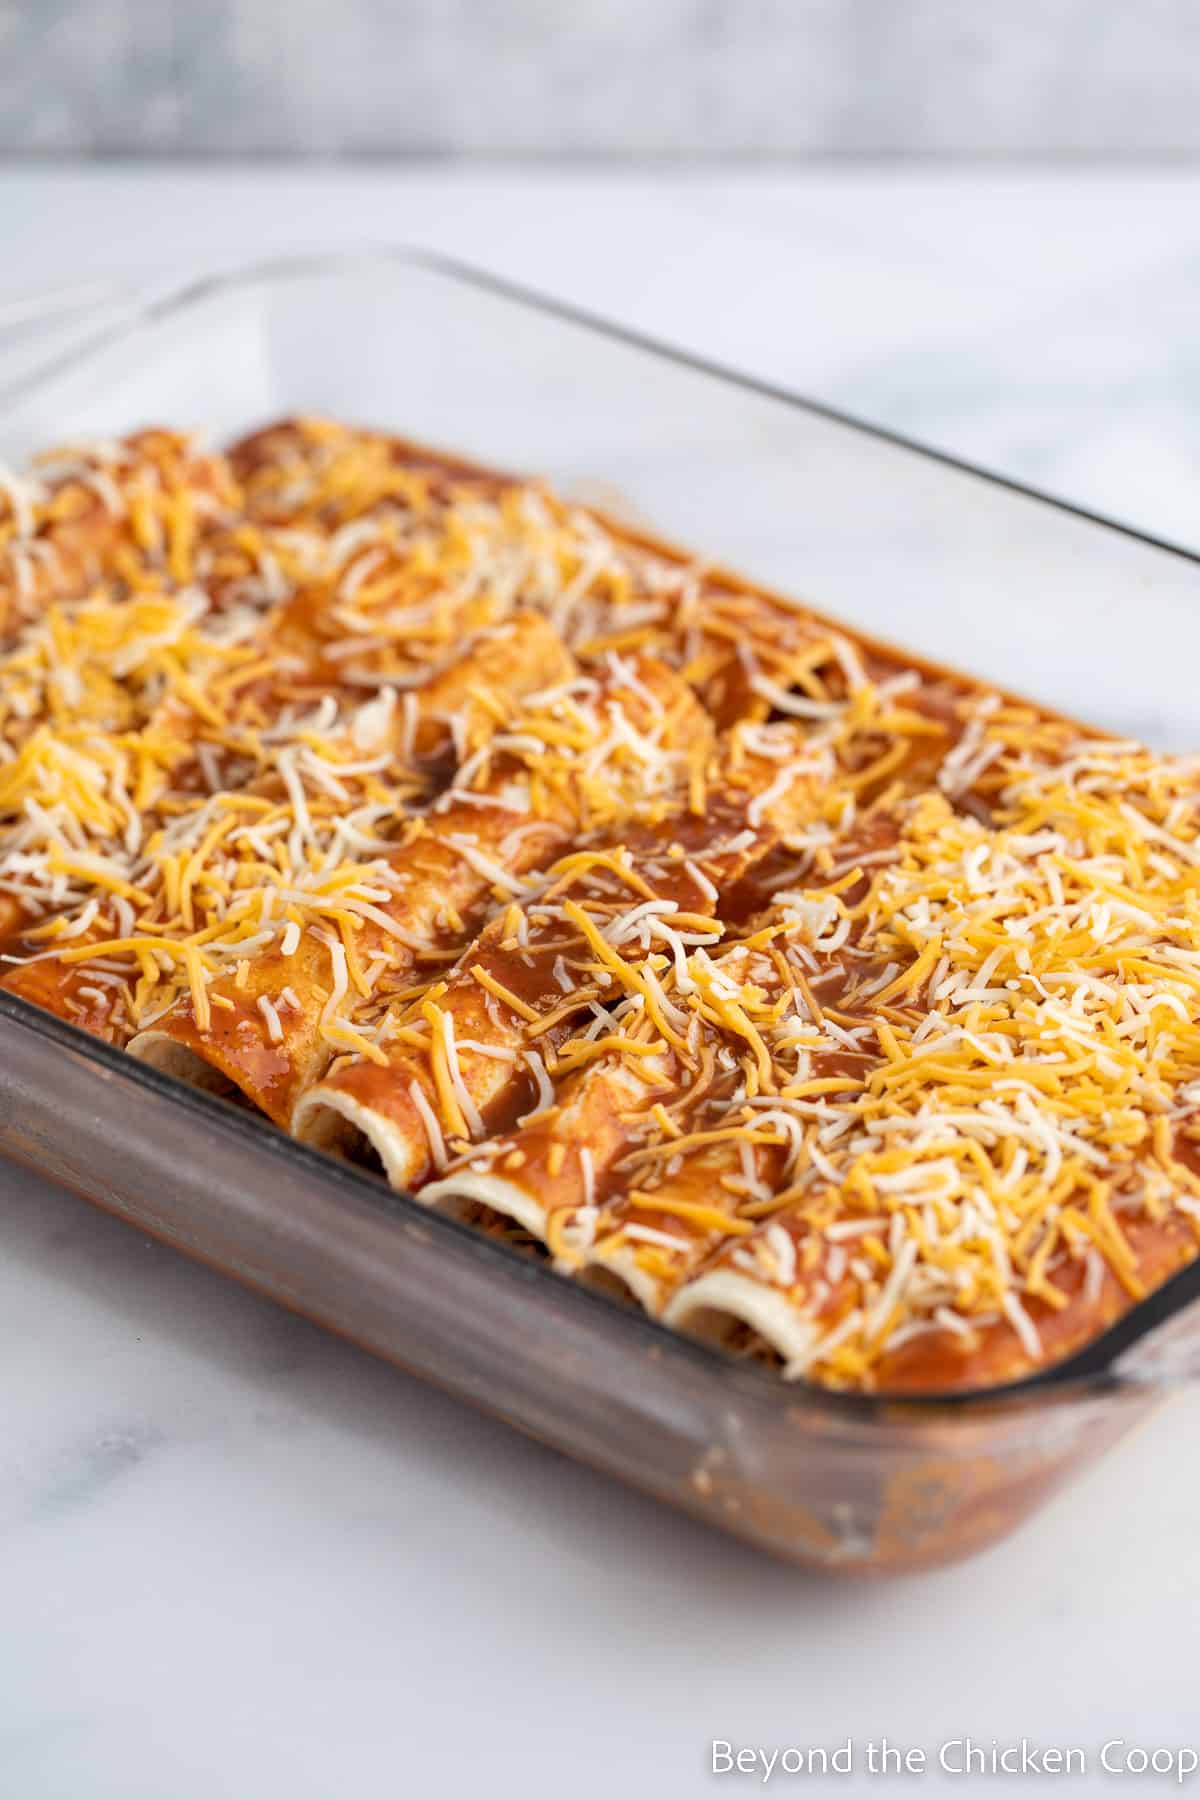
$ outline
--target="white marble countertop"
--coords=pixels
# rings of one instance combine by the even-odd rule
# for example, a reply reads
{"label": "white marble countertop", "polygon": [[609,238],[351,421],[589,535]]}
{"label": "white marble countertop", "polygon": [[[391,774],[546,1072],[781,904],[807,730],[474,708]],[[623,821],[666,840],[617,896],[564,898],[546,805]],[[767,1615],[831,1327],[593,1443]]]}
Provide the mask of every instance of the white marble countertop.
{"label": "white marble countertop", "polygon": [[[843,1587],[792,1572],[625,1492],[330,1339],[26,1176],[0,1169],[0,1608],[0,1791],[23,1799],[190,1800],[380,1794],[685,1795],[707,1791],[710,1740],[777,1746],[880,1736],[928,1748],[955,1736],[1090,1747],[1122,1735],[1150,1746],[1198,1742],[1193,1652],[1200,1587],[1200,1401],[1183,1397],[1012,1541],[966,1566],[891,1585]],[[680,174],[184,171],[0,171],[6,288],[17,293],[87,276],[133,286],[285,249],[394,239],[437,246],[879,420],[1187,544],[1200,545],[1200,358],[1194,333],[1200,258],[1200,177],[1179,174]],[[27,333],[4,356],[37,356],[41,342]]]}

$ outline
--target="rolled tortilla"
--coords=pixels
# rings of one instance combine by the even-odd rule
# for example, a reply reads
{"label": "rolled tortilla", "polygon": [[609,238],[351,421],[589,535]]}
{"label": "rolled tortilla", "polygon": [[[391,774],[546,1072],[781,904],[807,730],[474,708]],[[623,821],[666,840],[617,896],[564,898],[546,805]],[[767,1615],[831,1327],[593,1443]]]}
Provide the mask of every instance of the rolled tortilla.
{"label": "rolled tortilla", "polygon": [[539,1091],[531,1067],[557,1072],[557,1055],[605,993],[591,970],[591,947],[562,909],[568,900],[602,928],[623,915],[634,923],[621,952],[640,958],[651,942],[663,940],[654,921],[686,932],[688,941],[717,941],[720,899],[777,840],[773,825],[746,826],[746,801],[729,795],[713,803],[703,817],[682,811],[652,826],[632,825],[617,842],[580,850],[548,873],[549,887],[513,921],[504,914],[493,920],[421,1009],[414,1022],[429,1041],[413,1045],[411,1027],[401,1040],[383,1043],[385,1064],[360,1056],[346,1061],[300,1099],[292,1123],[293,1134],[324,1148],[351,1154],[373,1151],[394,1186],[415,1190],[445,1159],[446,1143],[504,1132],[531,1104]]}
{"label": "rolled tortilla", "polygon": [[268,620],[255,642],[253,659],[244,671],[235,667],[225,685],[229,718],[213,723],[172,700],[152,724],[209,746],[209,768],[221,773],[231,761],[249,756],[268,765],[290,735],[337,768],[338,762],[359,763],[385,755],[390,761],[370,771],[387,784],[402,780],[406,769],[426,783],[445,783],[458,761],[479,750],[529,694],[569,682],[578,669],[565,645],[542,615],[522,610],[499,624],[461,635],[448,655],[429,655],[408,663],[394,684],[381,678],[377,687],[343,681],[323,662],[320,639],[287,632],[277,619]]}
{"label": "rolled tortilla", "polygon": [[397,436],[314,416],[298,416],[274,421],[233,443],[227,458],[244,491],[246,515],[264,525],[305,523],[331,533],[393,503],[411,504],[425,482],[441,500],[453,490],[491,496],[514,484],[515,478],[489,471],[462,458],[420,446]]}
{"label": "rolled tortilla", "polygon": [[541,1114],[523,1123],[509,1139],[491,1140],[450,1175],[424,1188],[418,1196],[427,1204],[458,1218],[471,1219],[490,1214],[517,1223],[533,1237],[545,1243],[549,1217],[562,1209],[586,1204],[625,1152],[641,1140],[646,1116],[655,1103],[676,1093],[682,1068],[671,1049],[655,1049],[654,1033],[643,1024],[620,1021],[622,1037],[640,1047],[642,1054],[609,1054],[563,1082]]}
{"label": "rolled tortilla", "polygon": [[[552,1218],[566,1226],[584,1212],[594,1218],[597,1205],[620,1179],[619,1166],[659,1133],[659,1107],[677,1105],[691,1086],[711,1079],[712,1062],[687,1039],[687,1016],[665,995],[648,1007],[644,995],[635,991],[615,1014],[613,1034],[618,1046],[566,1079],[548,1096],[542,1109],[506,1140],[490,1141],[444,1179],[422,1190],[423,1201],[462,1218],[479,1208],[512,1219],[541,1241],[548,1243]],[[645,984],[644,971],[631,972],[631,981]]]}
{"label": "rolled tortilla", "polygon": [[[124,1047],[130,1036],[130,1003],[136,971],[131,972],[127,965],[92,967],[80,962],[64,963],[57,958],[35,954],[31,959],[8,966],[0,963],[0,990],[17,996],[111,1044]],[[81,945],[113,934],[112,919],[99,916],[88,930],[73,941]],[[0,937],[0,952],[5,947]]]}
{"label": "rolled tortilla", "polygon": [[[360,1042],[333,1018],[350,992],[346,942],[339,932],[308,925],[289,955],[279,943],[256,952],[239,984],[238,975],[217,976],[197,999],[189,992],[160,1022],[132,1039],[130,1053],[187,1081],[208,1084],[213,1068],[278,1124],[287,1126],[298,1098],[338,1053]],[[359,968],[383,955],[389,977],[396,982],[421,953],[434,953],[453,938],[446,921],[476,911],[492,891],[494,867],[515,881],[560,851],[568,835],[563,825],[499,808],[483,811],[463,805],[442,812],[408,843],[383,859],[386,896],[370,902],[370,912],[356,910],[352,894],[347,902],[353,951]]]}
{"label": "rolled tortilla", "polygon": [[[749,937],[710,957],[702,950],[687,960],[683,992],[678,977],[646,986],[645,971],[630,970],[631,997],[623,1004],[621,1038],[642,1041],[635,1051],[626,1043],[562,1082],[540,1114],[502,1142],[485,1144],[448,1175],[421,1191],[423,1201],[463,1216],[480,1209],[514,1220],[552,1248],[565,1267],[587,1263],[605,1203],[636,1185],[632,1173],[642,1158],[662,1159],[673,1176],[674,1138],[696,1134],[690,1126],[670,1124],[676,1112],[685,1118],[703,1104],[739,1114],[725,1135],[745,1137],[742,1093],[771,1095],[772,1030],[805,1036],[786,1009],[793,992],[812,994],[813,952],[807,948],[837,916],[835,902],[797,903],[784,895],[764,914]],[[839,956],[825,959],[825,977],[838,989],[845,988],[850,919],[835,933]],[[895,822],[860,828],[862,844],[894,840]],[[866,883],[862,877],[844,889],[852,903]],[[740,993],[744,1001],[730,1008],[725,999]],[[639,1297],[650,1288],[637,1282]]]}
{"label": "rolled tortilla", "polygon": [[169,576],[172,558],[188,554],[198,523],[235,505],[239,494],[223,457],[201,451],[188,436],[161,430],[146,430],[112,445],[69,446],[50,454],[30,477],[7,479],[0,494],[0,648],[55,601],[81,597],[102,579],[123,580],[160,561]]}
{"label": "rolled tortilla", "polygon": [[[663,1136],[641,1145],[626,1157],[620,1183],[595,1213],[573,1208],[548,1223],[548,1235],[557,1242],[560,1266],[592,1285],[625,1287],[651,1315],[662,1315],[678,1291],[702,1270],[712,1253],[754,1235],[758,1221],[805,1163],[800,1123],[784,1102],[772,1107],[769,1095],[747,1104],[744,1082],[726,1082],[692,1111],[673,1113],[680,1137]],[[809,1055],[806,1080],[832,1092],[839,1081],[852,1093],[876,1058],[865,1048],[859,1051],[830,1050]]]}
{"label": "rolled tortilla", "polygon": [[[676,1290],[663,1312],[665,1323],[714,1343],[764,1349],[778,1357],[792,1375],[812,1374],[833,1385],[869,1386],[878,1392],[934,1392],[997,1386],[1064,1359],[1128,1310],[1129,1293],[1110,1266],[1082,1253],[1057,1264],[1054,1274],[1055,1305],[1037,1295],[1023,1295],[1023,1310],[1041,1345],[1037,1353],[1009,1319],[989,1315],[977,1326],[960,1313],[953,1328],[932,1323],[881,1356],[863,1357],[857,1345],[888,1306],[873,1264],[860,1246],[887,1233],[885,1222],[838,1208],[835,1224],[823,1226],[810,1209],[787,1208],[760,1222],[751,1236],[726,1243],[697,1275]],[[1149,1292],[1195,1256],[1195,1230],[1189,1219],[1176,1214],[1160,1220],[1126,1215],[1122,1226],[1136,1280]]]}
{"label": "rolled tortilla", "polygon": [[334,936],[326,928],[299,930],[294,942],[265,945],[238,975],[222,976],[183,996],[164,1018],[133,1040],[130,1052],[187,1079],[209,1079],[213,1067],[279,1124],[288,1124],[297,1102],[339,1052],[364,1046],[343,1011],[371,998],[373,982],[365,971],[380,958],[392,985],[420,953],[436,953],[478,929],[478,914],[492,896],[512,900],[527,875],[558,856],[590,813],[632,808],[672,763],[663,739],[691,720],[695,703],[668,670],[643,662],[631,690],[624,678],[540,698],[471,760],[482,787],[453,786],[420,822],[416,834],[376,865],[379,891],[365,908],[358,892],[323,908],[326,917],[342,915]]}
{"label": "rolled tortilla", "polygon": [[[144,780],[138,746],[152,750],[155,779],[145,787],[141,828],[148,859],[137,886],[169,895],[149,911],[166,928],[177,907],[178,863],[217,827],[235,848],[241,833],[269,829],[297,794],[317,828],[331,844],[343,819],[349,831],[361,808],[387,832],[426,798],[431,777],[459,745],[476,750],[524,693],[569,680],[575,665],[545,618],[520,612],[508,622],[477,635],[456,663],[435,669],[423,687],[366,699],[354,689],[309,710],[288,683],[258,673],[259,658],[225,673],[219,657],[208,672],[210,695],[218,678],[226,685],[219,725],[175,695],[155,709],[138,736],[126,731],[115,742],[98,724],[73,733],[73,747],[91,778],[110,782],[79,820],[83,849],[112,861],[124,827],[123,796]],[[62,779],[61,735],[45,734],[48,746],[39,783],[37,736],[26,740],[23,763],[0,765],[0,813],[11,812],[11,823],[0,829],[0,848],[35,856],[56,840],[51,808]],[[24,895],[0,893],[0,935],[13,955],[21,952],[13,941],[55,912],[67,926],[85,904],[52,863],[41,886],[30,871]],[[224,777],[237,791],[198,799],[188,813],[168,804],[192,788],[219,785]],[[190,653],[197,706],[205,701],[206,648],[201,638]],[[41,955],[49,941],[38,931],[25,949]],[[265,761],[267,771],[242,784],[237,776]],[[194,930],[195,920],[186,907],[181,930]],[[50,991],[48,977],[38,975],[38,993]],[[86,883],[86,857],[78,881]],[[29,811],[28,795],[41,805]]]}

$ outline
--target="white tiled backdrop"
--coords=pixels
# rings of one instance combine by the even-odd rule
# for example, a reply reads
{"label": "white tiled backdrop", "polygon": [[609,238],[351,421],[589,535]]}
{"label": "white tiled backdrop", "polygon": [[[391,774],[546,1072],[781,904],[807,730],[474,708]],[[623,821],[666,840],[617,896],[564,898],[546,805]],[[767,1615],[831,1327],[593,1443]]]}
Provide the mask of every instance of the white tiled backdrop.
{"label": "white tiled backdrop", "polygon": [[712,155],[1143,156],[1200,153],[1200,7],[1190,0],[898,0],[200,0],[0,0],[0,153],[138,153]]}

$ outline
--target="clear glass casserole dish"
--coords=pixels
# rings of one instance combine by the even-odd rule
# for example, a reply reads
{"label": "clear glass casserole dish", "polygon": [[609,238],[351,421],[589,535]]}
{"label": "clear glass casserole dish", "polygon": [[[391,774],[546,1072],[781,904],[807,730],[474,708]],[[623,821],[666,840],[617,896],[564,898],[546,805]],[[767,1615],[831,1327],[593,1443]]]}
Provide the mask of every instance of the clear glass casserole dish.
{"label": "clear glass casserole dish", "polygon": [[[725,374],[457,267],[415,254],[385,252],[251,269],[161,301],[6,393],[0,452],[9,460],[77,434],[110,435],[151,422],[202,426],[223,440],[285,413],[322,412],[462,452],[484,463],[547,474],[558,488],[690,545],[871,633],[1165,748],[1200,740],[1200,704],[1191,675],[1200,641],[1200,561],[809,404]],[[685,1339],[237,1113],[103,1046],[15,998],[0,993],[0,1149],[177,1246],[551,1443],[784,1556],[837,1569],[891,1570],[960,1556],[1002,1535],[1189,1372],[1200,1333],[1189,1303],[1200,1290],[1200,1264],[1188,1268],[1070,1362],[1000,1393],[944,1399],[849,1398],[781,1379]]]}

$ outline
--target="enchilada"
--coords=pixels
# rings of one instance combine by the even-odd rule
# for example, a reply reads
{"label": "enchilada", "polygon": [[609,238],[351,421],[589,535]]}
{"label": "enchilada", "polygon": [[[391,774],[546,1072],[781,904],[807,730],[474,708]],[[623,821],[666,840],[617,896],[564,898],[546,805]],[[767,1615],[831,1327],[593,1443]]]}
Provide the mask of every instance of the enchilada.
{"label": "enchilada", "polygon": [[526,483],[384,435],[316,421],[286,421],[219,455],[165,431],[66,453],[0,504],[0,986],[184,1078],[219,1088],[310,1143],[370,1163],[427,1204],[525,1235],[566,1275],[616,1290],[661,1318],[833,1386],[924,1391],[1001,1382],[1067,1355],[1195,1254],[1200,1243],[1199,766],[1116,743],[955,676],[917,665]]}

